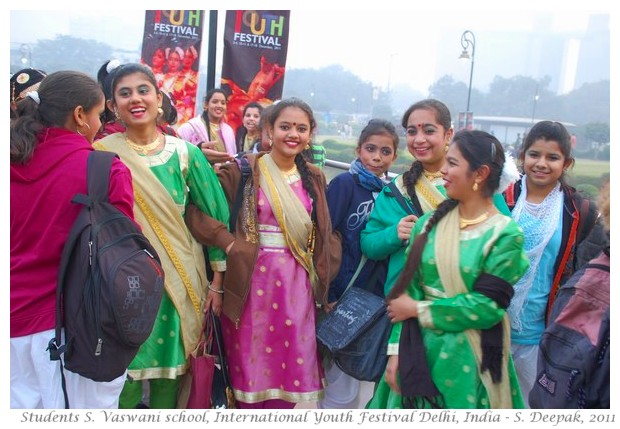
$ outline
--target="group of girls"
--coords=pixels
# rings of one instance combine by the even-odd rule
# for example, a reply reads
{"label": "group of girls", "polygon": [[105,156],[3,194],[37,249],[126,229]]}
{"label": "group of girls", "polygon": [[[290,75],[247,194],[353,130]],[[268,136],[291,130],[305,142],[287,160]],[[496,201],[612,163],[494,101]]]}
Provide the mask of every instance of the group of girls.
{"label": "group of girls", "polygon": [[[111,173],[110,200],[138,223],[159,254],[166,273],[165,292],[152,333],[128,368],[128,379],[103,384],[72,374],[70,399],[84,408],[140,407],[144,380],[149,382],[149,407],[176,408],[180,378],[188,371],[188,358],[200,338],[205,311],[210,310],[221,317],[233,391],[240,408],[293,408],[297,403],[322,400],[321,407],[354,403],[360,385],[351,380],[338,383],[343,374],[329,367],[326,399],[324,370],[315,337],[316,311],[330,311],[360,264],[364,266],[356,282],[364,282],[373,270],[383,270],[386,280],[374,289],[387,297],[389,316],[394,325],[388,348],[390,358],[383,378],[376,387],[368,408],[395,408],[417,406],[460,408],[521,407],[524,403],[510,351],[509,312],[522,316],[519,330],[513,320],[512,336],[530,345],[544,323],[544,311],[556,279],[567,277],[576,240],[562,235],[575,221],[574,193],[560,179],[573,161],[561,135],[546,135],[547,122],[533,126],[520,155],[525,168],[512,219],[500,194],[510,177],[502,146],[492,135],[481,131],[453,132],[448,108],[436,99],[415,103],[403,116],[407,148],[415,159],[409,171],[390,181],[386,175],[397,156],[399,135],[388,121],[371,120],[361,133],[350,170],[334,179],[328,188],[323,171],[306,161],[302,153],[309,148],[316,123],[311,107],[297,98],[286,99],[270,107],[262,130],[271,150],[245,156],[250,175],[243,175],[240,160],[212,167],[205,142],[229,150],[225,122],[211,120],[211,112],[222,115],[227,101],[217,89],[208,100],[207,135],[195,141],[179,127],[179,138],[163,133],[158,124],[163,98],[151,69],[141,64],[126,64],[115,69],[107,99],[89,76],[72,72],[56,72],[18,107],[18,117],[11,125],[11,403],[13,407],[61,407],[60,376],[56,363],[41,362],[42,341],[53,327],[55,280],[62,246],[75,215],[68,194],[85,191],[85,158],[90,150],[111,150],[120,157]],[[52,205],[60,216],[51,219],[59,225],[50,231],[47,222],[31,222],[42,207],[13,203],[14,191],[60,195]],[[105,104],[124,128],[95,142]],[[528,238],[537,216],[557,227],[536,232],[536,237],[548,237],[543,251],[532,250],[541,240]],[[60,173],[68,169],[47,151],[62,147],[74,158],[71,178]],[[40,247],[36,235],[46,240],[46,265],[32,270]],[[202,245],[206,245],[213,280],[207,280]],[[526,295],[520,307],[512,309],[513,284],[517,295]],[[521,289],[518,282],[529,269],[536,272]],[[85,94],[64,98],[70,87]],[[40,286],[36,295],[25,291],[35,283]],[[214,162],[233,161],[227,152]],[[45,371],[26,371],[41,366]]]}

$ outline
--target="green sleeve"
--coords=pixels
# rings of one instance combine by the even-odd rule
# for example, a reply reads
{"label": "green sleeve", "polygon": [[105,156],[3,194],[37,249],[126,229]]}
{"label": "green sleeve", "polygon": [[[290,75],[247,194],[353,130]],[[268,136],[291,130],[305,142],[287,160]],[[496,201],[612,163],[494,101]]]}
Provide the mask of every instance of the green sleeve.
{"label": "green sleeve", "polygon": [[[499,307],[495,301],[477,292],[473,291],[468,293],[459,294],[449,298],[440,299],[422,304],[420,314],[420,319],[423,325],[450,332],[456,332],[468,329],[487,329],[499,322],[505,314],[505,310]],[[504,228],[484,259],[482,263],[482,271],[501,278],[512,285],[526,272],[529,262],[523,248],[523,236],[519,227],[512,221]]]}
{"label": "green sleeve", "polygon": [[364,229],[360,235],[360,243],[362,252],[370,259],[379,260],[385,259],[397,251],[402,249],[403,245],[402,241],[398,238],[397,225],[401,218],[407,215],[399,205],[396,199],[386,194],[386,188],[384,188],[377,197],[375,204],[368,221]]}
{"label": "green sleeve", "polygon": [[[229,222],[229,207],[224,192],[213,168],[208,162],[200,150],[194,145],[186,143],[188,147],[189,159],[187,184],[191,201],[202,211],[209,216],[221,222],[227,226]],[[216,271],[225,271],[226,267],[225,263],[226,259],[225,251],[216,247],[209,246],[207,249],[212,268]]]}

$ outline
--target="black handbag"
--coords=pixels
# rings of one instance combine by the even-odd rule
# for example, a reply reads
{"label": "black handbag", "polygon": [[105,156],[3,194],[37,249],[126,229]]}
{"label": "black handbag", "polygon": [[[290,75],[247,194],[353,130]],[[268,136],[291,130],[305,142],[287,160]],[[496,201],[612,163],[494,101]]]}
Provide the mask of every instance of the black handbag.
{"label": "black handbag", "polygon": [[[326,315],[318,325],[316,334],[317,338],[330,352],[336,365],[345,373],[359,380],[376,382],[380,380],[385,370],[388,358],[387,353],[387,345],[391,331],[391,323],[387,316],[386,307],[384,299],[360,287],[351,287],[366,262],[367,258],[363,257],[357,270],[346,289],[331,312]],[[374,281],[369,281],[366,285],[372,285]]]}

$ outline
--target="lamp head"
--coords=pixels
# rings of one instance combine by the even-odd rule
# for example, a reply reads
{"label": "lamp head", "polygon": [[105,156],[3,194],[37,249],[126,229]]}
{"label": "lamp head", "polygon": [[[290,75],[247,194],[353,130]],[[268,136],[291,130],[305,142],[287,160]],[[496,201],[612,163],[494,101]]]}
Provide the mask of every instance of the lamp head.
{"label": "lamp head", "polygon": [[470,56],[467,49],[464,49],[461,54],[458,58],[461,59],[466,59],[468,60],[472,58]]}

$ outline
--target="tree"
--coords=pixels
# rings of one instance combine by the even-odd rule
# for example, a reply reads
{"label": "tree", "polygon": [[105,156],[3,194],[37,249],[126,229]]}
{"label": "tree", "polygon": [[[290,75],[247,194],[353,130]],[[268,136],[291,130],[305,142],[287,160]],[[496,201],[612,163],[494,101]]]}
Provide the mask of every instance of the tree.
{"label": "tree", "polygon": [[49,73],[62,70],[74,70],[81,71],[94,77],[103,63],[113,57],[113,48],[106,44],[92,40],[88,40],[65,35],[57,35],[55,39],[45,39],[39,40],[33,48],[32,57],[36,59],[35,67]]}

